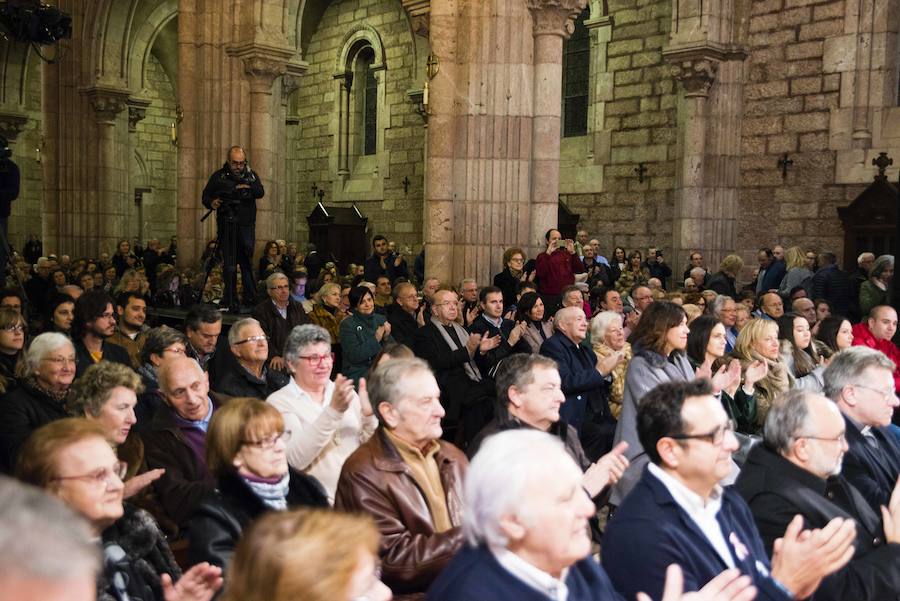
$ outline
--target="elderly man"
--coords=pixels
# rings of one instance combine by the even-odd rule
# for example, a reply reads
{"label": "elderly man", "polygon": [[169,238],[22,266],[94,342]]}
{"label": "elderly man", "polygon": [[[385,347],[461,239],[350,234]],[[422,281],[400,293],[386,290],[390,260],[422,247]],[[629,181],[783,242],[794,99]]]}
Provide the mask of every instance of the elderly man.
{"label": "elderly man", "polygon": [[288,376],[283,372],[272,368],[267,362],[269,351],[268,339],[259,322],[252,318],[244,318],[234,323],[229,330],[228,337],[230,351],[236,360],[237,365],[225,371],[216,383],[212,385],[216,392],[229,397],[251,397],[264,399],[287,384]]}
{"label": "elderly man", "polygon": [[264,332],[269,338],[268,354],[269,366],[276,370],[285,370],[285,364],[282,355],[287,336],[294,327],[310,322],[301,303],[290,299],[290,282],[287,276],[277,271],[266,278],[266,288],[269,299],[263,301],[255,307],[252,316],[258,321]]}
{"label": "elderly man", "polygon": [[596,262],[605,266],[608,267],[610,266],[607,258],[602,254],[601,249],[601,245],[599,239],[594,238],[589,241],[589,245],[590,245],[594,252],[594,258]]}
{"label": "elderly man", "polygon": [[815,327],[818,323],[814,302],[808,298],[802,297],[793,301],[791,305],[791,310],[794,314],[802,316],[806,319],[811,329]]}
{"label": "elderly man", "polygon": [[705,289],[705,284],[708,278],[707,271],[701,267],[694,267],[689,272],[689,277],[692,281],[696,290],[700,291]]}
{"label": "elderly man", "polygon": [[795,515],[802,515],[805,528],[825,528],[830,520],[837,518],[856,521],[857,529],[853,559],[842,569],[825,578],[815,594],[815,600],[844,600],[875,601],[896,598],[900,589],[900,486],[895,488],[884,524],[855,487],[840,476],[842,458],[847,448],[844,419],[833,402],[821,395],[801,390],[791,390],[772,406],[766,417],[764,444],[755,446],[750,452],[735,486],[750,507],[764,543],[769,552]]}
{"label": "elderly man", "polygon": [[[473,459],[464,488],[466,510],[463,517],[463,529],[467,544],[454,558],[429,590],[428,601],[456,601],[467,600],[490,601],[538,601],[565,599],[569,601],[624,601],[604,571],[591,556],[591,541],[587,533],[587,522],[595,509],[581,488],[581,471],[556,438],[537,431],[511,431],[501,433],[486,442],[483,450]],[[714,579],[703,591],[703,599],[719,601],[750,601],[755,592],[748,579],[741,579],[736,571],[730,571]],[[677,566],[672,566],[663,601],[678,601],[683,599]],[[637,601],[649,600],[644,594]]]}
{"label": "elderly man", "polygon": [[[705,275],[707,271],[705,267],[703,256],[701,252],[695,250],[690,253],[689,258],[689,264],[683,274],[683,279],[685,280],[692,277],[691,270],[698,268],[703,269]],[[699,286],[705,285],[708,275],[706,275],[703,282],[697,285]]]}
{"label": "elderly man", "polygon": [[894,392],[894,364],[883,353],[864,347],[852,347],[835,355],[824,373],[824,393],[836,404],[845,418],[848,449],[843,461],[843,472],[848,481],[861,491],[877,514],[881,505],[888,505],[894,487],[900,474],[900,445],[887,427],[899,402]]}
{"label": "elderly man", "polygon": [[76,355],[76,378],[81,376],[88,367],[102,360],[110,361],[133,367],[132,361],[126,349],[108,341],[115,331],[116,322],[112,299],[102,289],[84,293],[75,303],[72,332]]}
{"label": "elderly man", "polygon": [[466,278],[461,281],[459,285],[460,307],[458,321],[461,319],[462,326],[468,329],[477,316],[479,308],[478,301],[478,285],[476,280],[471,278]]}
{"label": "elderly man", "polygon": [[587,322],[583,309],[575,307],[559,309],[554,318],[555,333],[541,345],[540,354],[549,357],[557,362],[566,400],[559,414],[578,431],[583,445],[589,457],[594,460],[611,450],[616,424],[608,406],[608,397],[611,380],[610,374],[617,364],[624,360],[624,355],[616,352],[599,360],[593,351],[580,344],[586,338]]}
{"label": "elderly man", "polygon": [[392,292],[393,302],[386,307],[387,318],[391,326],[391,334],[395,341],[409,347],[413,346],[418,329],[425,324],[425,311],[420,309],[420,304],[416,287],[408,282],[403,282],[396,285]]}
{"label": "elderly man", "polygon": [[461,505],[462,483],[468,463],[464,454],[453,445],[440,439],[442,434],[441,421],[444,415],[438,385],[427,364],[419,359],[395,359],[377,366],[367,383],[368,394],[381,424],[374,435],[346,459],[339,478],[334,506],[341,510],[371,515],[381,533],[380,551],[383,582],[396,594],[420,594],[425,592],[438,574],[463,544]]}
{"label": "elderly man", "polygon": [[129,292],[121,292],[116,298],[116,308],[118,319],[114,333],[107,339],[110,343],[118,345],[127,351],[132,363],[132,367],[136,368],[141,365],[140,354],[143,345],[146,332],[149,328],[145,325],[147,305],[146,299],[138,290]]}
{"label": "elderly man", "polygon": [[444,424],[445,437],[462,445],[466,445],[491,418],[494,396],[492,383],[483,377],[476,361],[479,354],[484,354],[498,347],[500,343],[500,335],[485,339],[479,334],[470,334],[457,323],[459,304],[456,293],[451,290],[439,290],[434,295],[431,318],[417,332],[413,348],[416,355],[426,360],[431,367],[440,386],[442,404],[446,412]]}
{"label": "elderly man", "polygon": [[[493,286],[487,286],[481,289],[479,296],[481,312],[469,327],[470,334],[480,334],[483,340],[499,337],[499,344],[490,350],[476,355],[475,359],[482,375],[485,379],[492,378],[501,362],[515,352],[530,352],[530,346],[522,336],[527,331],[527,324],[523,322],[517,323],[509,319],[503,319],[503,293],[500,288]],[[576,290],[580,300],[581,296],[580,291]]]}
{"label": "elderly man", "polygon": [[834,519],[821,531],[803,532],[801,519],[792,520],[770,562],[749,509],[738,493],[718,484],[731,470],[733,452],[739,448],[732,425],[719,400],[714,397],[708,379],[688,382],[670,382],[657,386],[642,399],[637,418],[639,440],[651,460],[638,483],[609,522],[603,542],[602,562],[617,590],[630,599],[640,590],[647,591],[654,599],[661,597],[665,568],[673,562],[682,565],[686,590],[697,590],[726,568],[735,568],[751,578],[758,592],[757,599],[783,600],[808,598],[818,587],[823,577],[843,567],[852,556],[855,533],[853,520]]}
{"label": "elderly man", "polygon": [[784,315],[784,306],[782,298],[775,292],[765,292],[759,296],[758,302],[759,308],[756,312],[757,316],[765,319],[776,320]]}
{"label": "elderly man", "polygon": [[726,331],[726,353],[730,353],[734,348],[738,332],[735,326],[737,319],[737,304],[732,297],[719,294],[714,300],[711,307],[712,314],[721,321]]}
{"label": "elderly man", "polygon": [[853,325],[853,346],[864,346],[884,353],[895,365],[893,372],[895,391],[900,392],[900,350],[892,341],[897,329],[898,321],[897,312],[892,306],[880,305],[872,309],[866,321]]}
{"label": "elderly man", "polygon": [[641,285],[635,285],[630,292],[630,297],[636,313],[640,316],[654,301],[652,291],[649,286]]}
{"label": "elderly man", "polygon": [[158,408],[146,430],[142,432],[147,466],[151,469],[164,468],[165,474],[154,483],[155,491],[167,515],[178,525],[183,525],[200,501],[214,489],[214,481],[207,469],[205,451],[206,435],[213,412],[220,403],[221,397],[209,391],[208,377],[195,360],[185,357],[164,359],[158,371],[159,388],[165,403]]}

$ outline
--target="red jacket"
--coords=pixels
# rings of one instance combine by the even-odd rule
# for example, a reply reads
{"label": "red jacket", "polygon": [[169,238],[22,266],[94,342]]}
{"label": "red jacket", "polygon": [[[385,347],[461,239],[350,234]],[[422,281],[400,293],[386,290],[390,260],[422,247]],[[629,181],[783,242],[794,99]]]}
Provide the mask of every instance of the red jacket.
{"label": "red jacket", "polygon": [[886,355],[896,366],[893,374],[895,383],[895,391],[900,392],[900,350],[892,341],[877,339],[872,333],[865,322],[861,322],[852,327],[853,337],[853,346],[865,346],[880,351]]}
{"label": "red jacket", "polygon": [[574,284],[574,274],[585,272],[584,265],[576,254],[570,253],[566,248],[560,248],[549,255],[545,252],[541,252],[536,259],[535,268],[538,280],[539,293],[549,295],[559,295],[565,287]]}

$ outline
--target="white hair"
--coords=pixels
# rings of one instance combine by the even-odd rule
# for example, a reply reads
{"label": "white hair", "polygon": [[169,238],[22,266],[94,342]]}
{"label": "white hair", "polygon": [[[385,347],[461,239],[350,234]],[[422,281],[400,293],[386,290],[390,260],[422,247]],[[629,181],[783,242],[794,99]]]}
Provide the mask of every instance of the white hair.
{"label": "white hair", "polygon": [[621,314],[611,311],[603,311],[594,316],[591,320],[590,328],[591,338],[592,342],[602,342],[605,336],[606,332],[610,325],[616,324],[622,326],[622,318]]}
{"label": "white hair", "polygon": [[577,468],[559,439],[546,433],[534,430],[510,430],[493,435],[486,439],[473,459],[467,472],[464,487],[464,502],[465,510],[462,527],[465,537],[471,545],[485,544],[504,548],[509,542],[499,527],[502,516],[515,515],[528,518],[527,486],[532,482],[549,477],[567,463]]}
{"label": "white hair", "polygon": [[246,326],[255,325],[261,327],[260,321],[250,317],[247,317],[239,320],[234,323],[229,330],[228,335],[228,342],[229,346],[233,346],[241,340],[242,331]]}
{"label": "white hair", "polygon": [[71,340],[63,334],[54,332],[46,332],[35,337],[25,354],[25,375],[30,376],[34,374],[41,361],[51,352],[64,347],[69,347],[74,351],[74,346]]}
{"label": "white hair", "polygon": [[704,277],[706,273],[705,269],[701,267],[695,267],[690,270],[689,274],[692,279],[694,275],[700,278]]}

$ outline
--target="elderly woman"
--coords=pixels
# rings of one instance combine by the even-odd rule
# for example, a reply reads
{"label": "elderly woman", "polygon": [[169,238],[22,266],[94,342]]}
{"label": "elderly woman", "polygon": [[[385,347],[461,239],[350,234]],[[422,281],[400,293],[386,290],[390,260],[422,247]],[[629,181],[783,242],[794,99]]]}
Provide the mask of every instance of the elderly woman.
{"label": "elderly woman", "polygon": [[375,302],[373,293],[369,288],[360,286],[351,290],[349,299],[352,309],[351,315],[340,323],[340,335],[343,357],[342,374],[356,382],[365,374],[380,351],[384,343],[393,341],[390,335],[391,327],[385,316],[375,312]]}
{"label": "elderly woman", "polygon": [[33,434],[23,448],[16,470],[16,476],[23,481],[41,488],[65,503],[87,521],[103,548],[105,562],[97,586],[97,601],[111,601],[131,598],[146,601],[207,601],[221,586],[221,569],[205,565],[196,566],[182,576],[164,536],[151,516],[144,511],[123,503],[125,466],[117,458],[107,439],[105,429],[97,423],[81,418],[67,418],[45,425]]}
{"label": "elderly woman", "polygon": [[894,270],[894,255],[881,255],[874,261],[867,280],[861,284],[859,294],[859,301],[862,320],[867,318],[872,308],[877,306],[890,304],[890,291]]}
{"label": "elderly woman", "polygon": [[159,392],[158,375],[158,368],[166,358],[173,357],[185,356],[188,341],[185,335],[179,331],[167,326],[160,326],[146,332],[140,357],[141,363],[136,372],[140,375],[144,392],[140,396],[136,411],[139,428],[148,424],[156,410],[163,401],[162,397]]}
{"label": "elderly woman", "polygon": [[732,355],[740,361],[744,371],[755,361],[764,361],[767,366],[767,375],[756,382],[754,386],[757,405],[757,418],[756,422],[757,432],[762,428],[769,408],[778,394],[785,392],[793,387],[793,378],[781,358],[778,334],[779,328],[775,321],[763,319],[751,319],[739,332]]}
{"label": "elderly woman", "polygon": [[527,324],[522,339],[529,345],[532,353],[538,353],[543,342],[553,335],[553,323],[545,320],[545,308],[542,298],[535,292],[526,292],[518,300],[515,322],[523,322]]}
{"label": "elderly woman", "polygon": [[70,338],[58,333],[44,333],[34,339],[25,355],[22,379],[18,388],[0,398],[0,471],[10,473],[14,466],[21,446],[33,431],[45,424],[68,416],[66,401],[75,373],[75,350]]}
{"label": "elderly woman", "polygon": [[311,324],[294,327],[285,345],[285,359],[293,377],[286,386],[268,397],[267,401],[284,415],[285,428],[293,433],[287,445],[287,460],[292,467],[316,477],[323,485],[332,504],[341,469],[346,458],[375,432],[377,421],[365,390],[364,379],[360,383],[360,395],[353,391],[353,382],[339,374],[334,382],[330,380],[333,359],[330,336],[324,328]]}
{"label": "elderly woman", "polygon": [[504,269],[493,277],[493,285],[501,289],[503,293],[503,299],[504,307],[508,308],[516,304],[516,292],[518,283],[526,279],[527,275],[524,270],[525,262],[525,254],[523,250],[517,247],[513,247],[508,249],[504,252],[503,259]]}
{"label": "elderly woman", "polygon": [[392,592],[379,580],[377,562],[379,534],[370,517],[317,510],[304,510],[270,513],[251,526],[238,546],[229,574],[229,583],[222,599],[228,601],[350,601],[356,600],[390,601]]}
{"label": "elderly woman", "polygon": [[727,256],[721,261],[719,271],[712,275],[707,282],[706,288],[715,291],[716,293],[731,297],[738,301],[738,296],[736,284],[736,280],[739,276],[744,265],[744,261],[740,256],[732,254]]}
{"label": "elderly woman", "polygon": [[215,493],[201,502],[186,525],[189,542],[188,560],[191,565],[205,561],[225,569],[228,565],[243,531],[254,521],[268,511],[282,511],[303,506],[328,507],[327,497],[320,483],[312,477],[289,468],[286,456],[286,446],[293,432],[284,428],[284,419],[277,409],[259,399],[238,397],[231,400],[213,415],[206,438],[207,465],[217,480]]}
{"label": "elderly woman", "polygon": [[630,344],[626,341],[623,323],[621,314],[611,311],[603,311],[592,318],[590,328],[592,348],[599,359],[610,356],[614,353],[620,353],[623,358],[610,373],[612,380],[609,396],[609,403],[610,411],[617,420],[621,414],[627,368],[632,356],[632,349]]}
{"label": "elderly woman", "polygon": [[311,322],[326,329],[332,342],[332,351],[335,356],[335,366],[338,373],[342,362],[342,353],[340,335],[340,324],[347,315],[341,308],[341,286],[336,283],[326,283],[316,292],[314,306],[308,316]]}
{"label": "elderly woman", "polygon": [[27,323],[19,311],[3,307],[0,311],[0,395],[10,392],[18,386],[17,372],[22,360],[27,330]]}

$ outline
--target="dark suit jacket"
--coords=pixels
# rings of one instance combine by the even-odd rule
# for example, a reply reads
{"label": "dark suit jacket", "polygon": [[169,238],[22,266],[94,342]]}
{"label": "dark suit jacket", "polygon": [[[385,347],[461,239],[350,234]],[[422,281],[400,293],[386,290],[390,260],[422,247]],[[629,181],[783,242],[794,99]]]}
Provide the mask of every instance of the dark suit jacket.
{"label": "dark suit jacket", "polygon": [[380,258],[374,254],[367,258],[364,265],[364,280],[375,284],[378,277],[384,275],[390,278],[392,285],[398,277],[408,278],[409,276],[406,260],[402,258],[399,266],[394,265],[397,255],[393,253],[389,253],[385,258],[385,268],[381,267]]}
{"label": "dark suit jacket", "polygon": [[[485,546],[473,547],[467,545],[460,550],[429,589],[427,597],[428,601],[547,601],[547,595],[526,584],[504,568]],[[565,581],[569,601],[624,601],[623,597],[617,593],[603,569],[590,556],[573,564],[568,570]]]}
{"label": "dark suit jacket", "polygon": [[833,304],[835,315],[848,315],[852,304],[851,294],[852,286],[848,275],[833,265],[819,269],[814,275],[812,281],[812,298],[825,298]]}
{"label": "dark suit jacket", "polygon": [[253,309],[252,317],[258,320],[265,334],[269,337],[268,346],[268,358],[270,359],[274,356],[283,356],[284,348],[287,338],[293,327],[310,322],[301,303],[289,299],[287,309],[287,319],[283,318],[278,311],[270,298],[266,298]]}
{"label": "dark suit jacket", "polygon": [[805,522],[804,528],[823,528],[833,518],[855,519],[857,527],[854,558],[844,568],[824,579],[814,595],[816,601],[828,600],[841,601],[848,599],[863,601],[897,600],[900,593],[900,544],[885,544],[881,521],[858,491],[841,476],[833,477],[826,481],[799,467],[769,449],[762,443],[751,450],[735,485],[750,507],[764,543],[770,554],[775,539],[780,538],[795,515],[803,515]]}
{"label": "dark suit jacket", "polygon": [[774,260],[765,271],[764,275],[762,291],[767,291],[773,289],[777,290],[780,286],[783,279],[786,273],[786,263],[783,261]]}
{"label": "dark suit jacket", "polygon": [[[675,501],[663,483],[645,468],[640,481],[622,503],[607,526],[602,543],[602,563],[616,589],[628,599],[634,599],[637,592],[644,591],[655,600],[662,596],[667,566],[677,562],[683,569],[685,591],[697,591],[728,567],[693,520]],[[770,563],[749,508],[737,492],[726,488],[723,492],[722,504],[717,519],[729,544],[733,561],[743,574],[750,576],[758,591],[757,600],[786,601],[792,599],[791,595],[770,576]],[[735,548],[741,549],[740,557]]]}
{"label": "dark suit jacket", "polygon": [[[130,368],[133,368],[131,359],[126,349],[118,345],[104,341],[102,343],[102,361],[108,361],[122,364]],[[82,340],[77,340],[73,342],[76,353],[76,378],[80,378],[89,367],[94,364],[94,361]]]}
{"label": "dark suit jacket", "polygon": [[552,358],[557,362],[562,384],[562,389],[567,399],[560,409],[560,417],[580,431],[587,416],[595,416],[607,421],[612,419],[608,404],[609,381],[596,370],[597,358],[593,350],[577,345],[560,332],[556,332],[541,345],[540,354]]}
{"label": "dark suit jacket", "polygon": [[241,397],[250,397],[265,400],[269,395],[283,387],[289,382],[289,377],[286,373],[271,369],[267,365],[263,370],[263,378],[258,378],[241,365],[237,364],[223,374],[216,383],[214,391],[232,398]]}
{"label": "dark suit jacket", "polygon": [[420,327],[418,322],[415,317],[411,315],[394,302],[386,307],[387,319],[391,326],[391,336],[396,342],[412,348],[414,344],[416,335]]}
{"label": "dark suit jacket", "polygon": [[880,506],[889,504],[890,497],[900,474],[900,444],[887,428],[873,428],[872,431],[879,443],[879,449],[875,449],[866,441],[857,425],[845,416],[846,432],[848,451],[844,456],[842,472],[844,476],[869,502],[876,514],[880,515]]}
{"label": "dark suit jacket", "polygon": [[499,334],[502,338],[499,346],[483,354],[477,353],[475,359],[483,378],[493,378],[497,368],[504,359],[515,353],[530,353],[530,346],[522,336],[515,345],[510,345],[508,341],[511,332],[515,325],[514,321],[505,319],[500,322],[502,327],[498,328],[486,320],[483,315],[478,315],[469,327],[470,333],[476,333],[486,337],[493,337]]}

